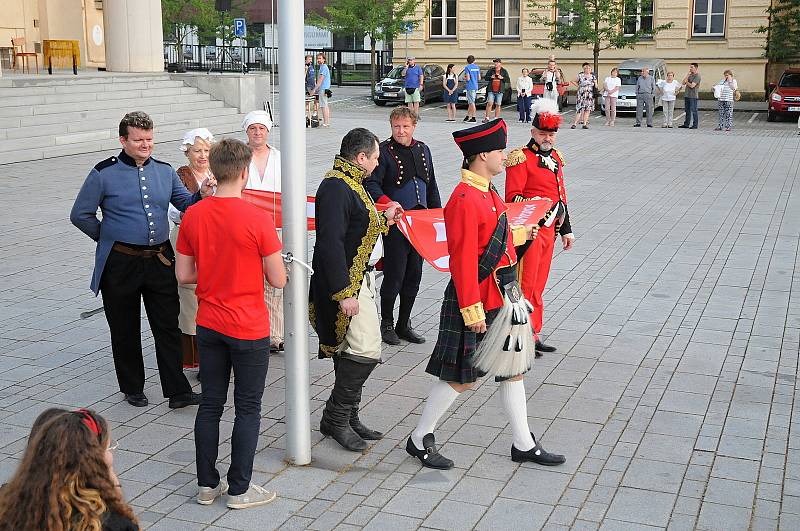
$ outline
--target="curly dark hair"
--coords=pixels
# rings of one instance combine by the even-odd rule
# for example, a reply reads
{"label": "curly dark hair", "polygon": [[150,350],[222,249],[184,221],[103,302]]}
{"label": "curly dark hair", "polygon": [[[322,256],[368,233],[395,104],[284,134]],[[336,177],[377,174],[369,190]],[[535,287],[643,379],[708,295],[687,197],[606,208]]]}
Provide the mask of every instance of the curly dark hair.
{"label": "curly dark hair", "polygon": [[104,517],[109,513],[115,513],[136,522],[133,512],[120,496],[104,458],[110,436],[107,422],[102,416],[90,410],[82,410],[75,412],[66,412],[56,415],[41,425],[31,438],[16,473],[0,492],[0,530],[101,531]]}

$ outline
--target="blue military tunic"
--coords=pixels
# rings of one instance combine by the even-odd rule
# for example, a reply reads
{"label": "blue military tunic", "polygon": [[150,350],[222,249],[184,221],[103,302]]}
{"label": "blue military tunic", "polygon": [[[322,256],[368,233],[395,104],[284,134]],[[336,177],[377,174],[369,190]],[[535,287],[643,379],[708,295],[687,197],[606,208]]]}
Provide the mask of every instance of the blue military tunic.
{"label": "blue military tunic", "polygon": [[[175,171],[169,164],[150,158],[140,167],[123,150],[118,157],[111,157],[97,164],[90,172],[77,196],[70,215],[71,222],[96,242],[95,265],[90,288],[97,295],[106,261],[115,242],[144,246],[157,246],[169,240],[168,208],[171,203],[182,212],[201,198],[200,193],[192,194],[186,189]],[[97,215],[98,206],[102,214],[102,221]]]}

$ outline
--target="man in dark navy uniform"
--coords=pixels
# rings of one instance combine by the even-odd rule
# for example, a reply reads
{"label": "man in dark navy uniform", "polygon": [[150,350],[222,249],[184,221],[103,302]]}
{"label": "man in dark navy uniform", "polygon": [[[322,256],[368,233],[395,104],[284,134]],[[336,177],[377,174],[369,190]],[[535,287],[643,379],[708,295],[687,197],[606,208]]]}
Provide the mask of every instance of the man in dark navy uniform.
{"label": "man in dark navy uniform", "polygon": [[[413,138],[418,116],[409,108],[400,106],[394,109],[390,115],[392,137],[381,143],[379,165],[363,184],[376,203],[398,202],[406,210],[434,208],[442,208],[430,150],[427,145]],[[425,338],[414,331],[409,320],[421,280],[423,259],[394,225],[384,240],[383,279],[380,292],[381,300],[381,335],[384,342],[393,345],[399,344],[401,338],[413,343],[425,343]],[[400,298],[399,312],[396,327],[393,319],[394,304],[399,294]]]}

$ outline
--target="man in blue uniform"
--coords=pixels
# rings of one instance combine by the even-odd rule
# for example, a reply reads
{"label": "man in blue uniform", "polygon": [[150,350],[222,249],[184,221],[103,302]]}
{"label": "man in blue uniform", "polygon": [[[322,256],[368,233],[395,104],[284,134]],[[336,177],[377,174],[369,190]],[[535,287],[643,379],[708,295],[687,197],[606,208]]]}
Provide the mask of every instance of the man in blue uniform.
{"label": "man in blue uniform", "polygon": [[[418,116],[408,107],[396,107],[389,116],[393,136],[380,144],[380,156],[378,166],[363,184],[376,203],[398,202],[406,210],[433,208],[441,208],[441,199],[436,181],[431,153],[427,145],[413,138]],[[421,279],[423,259],[397,227],[393,225],[384,239],[383,280],[380,291],[381,299],[381,339],[388,344],[398,345],[401,338],[413,343],[425,343],[425,338],[415,332],[411,326],[410,317]],[[394,322],[394,304],[399,294],[400,298],[399,314],[396,328]]]}
{"label": "man in blue uniform", "polygon": [[[70,216],[71,222],[97,243],[91,288],[95,294],[102,290],[104,311],[109,325],[115,368],[120,388],[127,402],[136,407],[148,406],[148,400],[143,391],[145,377],[140,334],[140,305],[143,300],[154,339],[161,386],[170,408],[179,408],[199,404],[200,395],[192,392],[190,384],[182,371],[180,332],[178,325],[179,304],[174,262],[174,252],[168,238],[169,226],[167,214],[170,203],[182,211],[211,192],[211,184],[207,179],[196,194],[190,194],[172,167],[151,157],[153,146],[153,121],[144,112],[133,112],[125,115],[118,127],[122,152],[97,164],[87,177],[75,201]],[[102,213],[102,221],[97,216],[98,207]]]}

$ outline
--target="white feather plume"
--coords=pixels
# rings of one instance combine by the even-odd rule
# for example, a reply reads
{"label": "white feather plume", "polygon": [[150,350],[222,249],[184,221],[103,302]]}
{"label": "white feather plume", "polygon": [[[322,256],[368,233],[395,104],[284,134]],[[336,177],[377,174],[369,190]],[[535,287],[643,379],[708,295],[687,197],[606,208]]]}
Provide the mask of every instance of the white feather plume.
{"label": "white feather plume", "polygon": [[557,102],[548,98],[541,97],[536,100],[533,104],[531,110],[533,116],[540,113],[547,113],[557,115],[559,114],[559,110]]}

